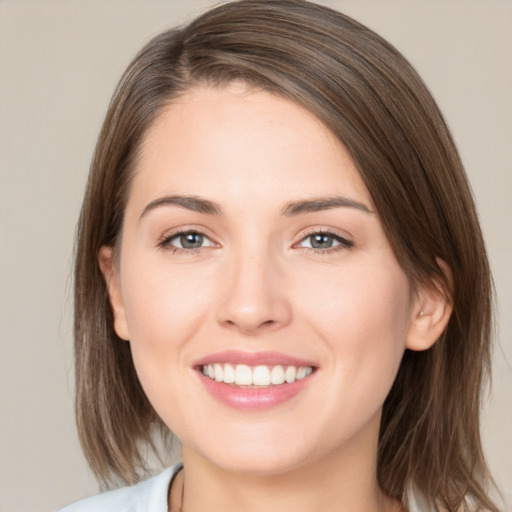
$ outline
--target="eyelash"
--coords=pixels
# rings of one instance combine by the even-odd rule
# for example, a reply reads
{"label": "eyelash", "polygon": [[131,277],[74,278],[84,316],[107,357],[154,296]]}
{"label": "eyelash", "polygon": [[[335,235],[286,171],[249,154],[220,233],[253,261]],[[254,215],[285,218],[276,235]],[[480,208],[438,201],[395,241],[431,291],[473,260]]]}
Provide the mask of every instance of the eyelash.
{"label": "eyelash", "polygon": [[326,255],[350,249],[354,247],[354,242],[337,234],[327,230],[315,229],[311,231],[304,234],[298,243],[294,244],[294,247],[308,239],[316,235],[321,235],[326,236],[331,238],[339,244],[336,246],[324,249],[320,249],[311,247],[303,247],[308,253],[318,255]]}
{"label": "eyelash", "polygon": [[[332,232],[325,230],[317,229],[307,233],[292,247],[297,247],[306,240],[316,235],[323,235],[331,238],[339,244],[333,247],[322,249],[311,247],[302,247],[309,253],[317,255],[325,255],[353,248],[354,242]],[[205,247],[201,247],[194,249],[189,249],[171,246],[171,242],[182,236],[191,234],[195,235],[199,235],[210,241],[212,244],[206,247],[211,247],[216,245],[204,232],[194,229],[183,229],[175,232],[170,235],[165,237],[158,243],[158,247],[163,249],[170,250],[172,254],[181,254],[192,255],[199,254]]]}
{"label": "eyelash", "polygon": [[[206,247],[200,247],[196,249],[189,249],[171,246],[171,242],[174,240],[182,236],[191,234],[203,236],[205,240],[206,239],[211,241],[210,237],[203,232],[199,230],[195,229],[181,229],[167,236],[166,236],[158,243],[158,247],[164,249],[171,251],[172,254],[181,254],[192,255],[200,253],[201,249],[203,249]],[[215,245],[214,241],[211,246]]]}

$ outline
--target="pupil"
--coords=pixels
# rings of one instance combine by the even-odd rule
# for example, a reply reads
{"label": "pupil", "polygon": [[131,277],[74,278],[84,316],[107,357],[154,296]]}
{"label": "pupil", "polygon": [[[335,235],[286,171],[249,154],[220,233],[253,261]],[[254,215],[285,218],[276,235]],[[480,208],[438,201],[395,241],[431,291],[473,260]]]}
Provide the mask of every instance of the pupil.
{"label": "pupil", "polygon": [[188,233],[183,235],[179,238],[183,248],[192,249],[201,247],[203,242],[203,236],[198,233]]}
{"label": "pupil", "polygon": [[311,244],[313,248],[328,248],[332,246],[333,241],[331,236],[323,234],[315,234],[317,235],[313,235]]}

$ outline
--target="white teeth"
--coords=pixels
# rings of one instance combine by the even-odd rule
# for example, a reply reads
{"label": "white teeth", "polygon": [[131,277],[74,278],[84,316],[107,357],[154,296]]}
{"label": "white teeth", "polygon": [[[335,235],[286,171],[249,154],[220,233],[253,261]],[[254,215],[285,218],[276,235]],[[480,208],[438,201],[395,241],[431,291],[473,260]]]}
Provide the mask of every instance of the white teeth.
{"label": "white teeth", "polygon": [[285,381],[285,374],[282,366],[279,365],[274,367],[273,366],[270,377],[271,380],[271,384],[275,385],[279,385],[284,383]]}
{"label": "white teeth", "polygon": [[253,371],[253,384],[259,386],[267,386],[271,384],[270,369],[266,366],[257,366]]}
{"label": "white teeth", "polygon": [[229,384],[234,383],[235,381],[235,370],[233,366],[229,364],[226,364],[225,366],[224,364],[223,382]]}
{"label": "white teeth", "polygon": [[218,382],[222,382],[223,380],[223,370],[220,364],[214,364],[214,379]]}
{"label": "white teeth", "polygon": [[296,380],[297,370],[295,367],[291,366],[289,366],[286,371],[285,374],[285,378],[286,382],[291,383],[295,381]]}
{"label": "white teeth", "polygon": [[253,385],[253,379],[252,372],[250,367],[245,365],[237,365],[235,369],[235,385]]}
{"label": "white teeth", "polygon": [[314,368],[310,367],[301,367],[289,366],[285,369],[282,365],[278,365],[271,367],[264,365],[259,365],[255,367],[251,367],[243,364],[237,365],[215,363],[203,366],[202,371],[204,375],[217,382],[222,382],[228,384],[235,384],[238,386],[259,386],[264,387],[272,385],[281,385],[285,383],[291,383],[304,378],[311,374]]}

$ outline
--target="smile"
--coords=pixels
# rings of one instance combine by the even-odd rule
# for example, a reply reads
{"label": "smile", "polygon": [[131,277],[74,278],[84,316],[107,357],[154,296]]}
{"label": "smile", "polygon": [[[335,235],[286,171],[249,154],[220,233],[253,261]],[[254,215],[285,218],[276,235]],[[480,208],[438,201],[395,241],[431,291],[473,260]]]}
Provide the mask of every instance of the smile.
{"label": "smile", "polygon": [[236,350],[229,350],[209,355],[193,362],[192,366],[204,390],[217,401],[233,409],[244,411],[264,411],[283,404],[306,392],[307,389],[313,386],[320,368],[313,360],[299,359],[290,355],[267,351],[254,353]]}
{"label": "smile", "polygon": [[266,365],[250,366],[243,364],[234,365],[229,363],[223,364],[216,363],[202,366],[202,373],[210,379],[220,383],[231,384],[238,386],[265,387],[282,385],[286,383],[290,384],[303,379],[313,372],[313,367],[309,366],[295,366],[291,365],[287,366],[280,365],[270,366]]}

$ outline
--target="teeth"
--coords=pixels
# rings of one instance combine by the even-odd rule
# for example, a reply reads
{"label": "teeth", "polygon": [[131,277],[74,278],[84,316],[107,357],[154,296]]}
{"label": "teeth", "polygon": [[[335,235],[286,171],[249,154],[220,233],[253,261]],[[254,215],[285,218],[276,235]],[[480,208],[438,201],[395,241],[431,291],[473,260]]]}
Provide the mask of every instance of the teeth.
{"label": "teeth", "polygon": [[297,370],[295,367],[291,366],[289,366],[286,371],[285,374],[285,378],[286,382],[291,383],[295,381],[297,376]]}
{"label": "teeth", "polygon": [[271,367],[264,365],[253,367],[241,364],[237,365],[215,363],[203,366],[202,371],[204,375],[217,382],[222,382],[228,384],[235,384],[238,386],[261,386],[280,385],[285,383],[291,383],[304,378],[311,374],[314,368],[310,367],[299,367],[291,366],[285,367],[278,365]]}
{"label": "teeth", "polygon": [[223,379],[223,370],[220,364],[214,364],[214,378],[217,382],[221,382]]}
{"label": "teeth", "polygon": [[306,375],[306,369],[302,367],[297,370],[297,377],[296,375],[297,380],[304,378]]}
{"label": "teeth", "polygon": [[267,386],[271,384],[271,380],[270,371],[267,366],[257,366],[253,371],[252,381],[253,385],[262,386]]}
{"label": "teeth", "polygon": [[270,373],[271,384],[275,385],[279,385],[284,383],[285,381],[285,373],[282,366],[276,366],[272,368],[271,375]]}
{"label": "teeth", "polygon": [[253,385],[253,379],[252,372],[250,367],[245,365],[237,365],[235,369],[235,384],[240,385]]}
{"label": "teeth", "polygon": [[235,370],[233,366],[229,364],[225,364],[227,365],[224,365],[223,374],[223,379],[222,379],[224,383],[230,384],[235,382]]}

